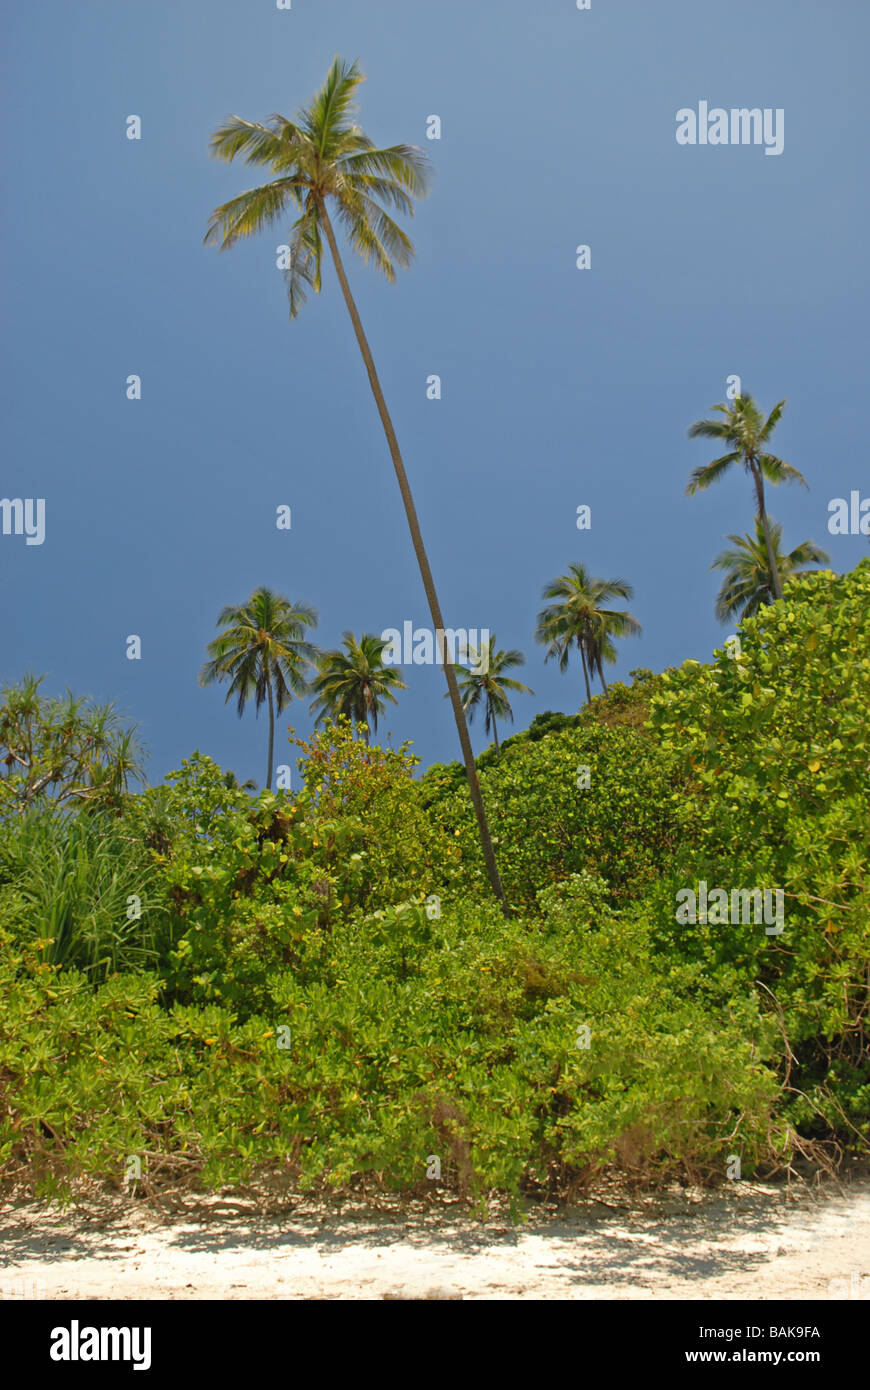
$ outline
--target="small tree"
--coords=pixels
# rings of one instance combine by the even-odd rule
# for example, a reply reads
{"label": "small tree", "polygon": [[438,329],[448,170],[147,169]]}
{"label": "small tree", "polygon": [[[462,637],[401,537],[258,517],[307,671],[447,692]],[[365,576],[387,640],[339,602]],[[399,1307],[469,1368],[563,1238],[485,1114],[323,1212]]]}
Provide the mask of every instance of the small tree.
{"label": "small tree", "polygon": [[143,778],[144,751],[135,725],[125,726],[114,703],[99,704],[88,697],[77,697],[68,691],[64,699],[43,696],[39,690],[45,677],[28,673],[20,683],[0,690],[0,812],[26,812],[38,805],[81,805],[96,809],[117,808],[131,781]]}

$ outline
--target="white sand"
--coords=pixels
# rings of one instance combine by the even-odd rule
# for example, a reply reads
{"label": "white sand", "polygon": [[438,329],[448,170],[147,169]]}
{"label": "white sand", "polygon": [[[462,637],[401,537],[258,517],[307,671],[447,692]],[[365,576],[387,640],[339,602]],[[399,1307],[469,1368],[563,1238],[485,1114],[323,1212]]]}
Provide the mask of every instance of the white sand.
{"label": "white sand", "polygon": [[381,1200],[374,1206],[291,1200],[269,1209],[248,1193],[180,1202],[172,1213],[124,1197],[95,1199],[65,1210],[34,1203],[0,1206],[0,1293],[3,1297],[180,1299],[452,1297],[492,1299],[541,1298],[706,1299],[870,1298],[870,1180],[865,1176],[842,1186],[807,1187],[738,1182],[714,1194],[678,1191],[662,1198],[608,1198],[612,1205],[590,1202],[554,1213],[537,1209],[527,1222],[513,1227],[505,1215],[480,1223],[448,1197],[438,1204]]}

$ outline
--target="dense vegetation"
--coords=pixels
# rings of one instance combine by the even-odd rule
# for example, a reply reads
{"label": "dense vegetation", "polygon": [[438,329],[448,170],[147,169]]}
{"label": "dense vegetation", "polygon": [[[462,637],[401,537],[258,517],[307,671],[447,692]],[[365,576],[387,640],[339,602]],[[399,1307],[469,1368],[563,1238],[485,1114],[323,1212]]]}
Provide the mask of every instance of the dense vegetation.
{"label": "dense vegetation", "polygon": [[[370,746],[345,719],[328,720],[298,749],[304,787],[250,794],[208,758],[196,753],[160,786],[132,794],[123,773],[131,752],[104,710],[102,743],[84,731],[95,712],[82,704],[49,701],[34,682],[0,693],[0,792],[0,1174],[4,1183],[59,1194],[83,1174],[121,1185],[139,1158],[141,1191],[184,1181],[220,1185],[258,1175],[296,1187],[369,1183],[426,1190],[439,1159],[442,1182],[470,1196],[575,1190],[606,1169],[644,1180],[723,1178],[737,1155],[744,1173],[782,1169],[797,1157],[868,1145],[870,1074],[867,1061],[868,939],[870,560],[849,574],[815,573],[787,580],[784,597],[742,622],[739,645],[657,676],[641,671],[573,716],[545,715],[477,760],[511,916],[490,895],[463,765],[436,766],[418,778],[410,750]],[[675,894],[700,883],[783,890],[785,930],[772,936],[756,923],[678,922]]]}
{"label": "dense vegetation", "polygon": [[[578,715],[540,714],[525,732],[499,738],[528,687],[509,675],[526,657],[489,636],[466,669],[440,653],[463,761],[417,775],[411,750],[371,746],[380,715],[405,687],[382,634],[345,632],[340,650],[315,646],[316,609],[263,587],[221,610],[199,681],[224,685],[241,718],[250,703],[269,714],[264,793],[196,752],[160,786],[137,792],[142,750],[112,707],[46,696],[35,676],[0,693],[0,1183],[64,1195],[82,1175],[149,1192],[185,1181],[219,1186],[255,1175],[298,1188],[373,1183],[406,1190],[438,1180],[469,1196],[573,1191],[610,1169],[644,1181],[732,1176],[867,1146],[870,1100],[867,1054],[868,630],[869,561],[847,576],[803,572],[827,558],[811,540],[784,554],[782,531],[768,514],[766,487],[806,480],[769,450],[785,401],[765,415],[749,394],[718,405],[688,432],[727,450],[691,473],[691,494],[742,468],[752,488],[756,526],[713,562],[724,573],[716,613],[740,622],[740,636],[713,660],[608,688],[604,666],[616,659],[616,642],[640,634],[627,579],[595,577],[581,561],[545,584],[534,638],[565,671],[578,659],[586,703]],[[318,95],[293,118],[229,119],[211,137],[212,154],[266,178],[212,211],[205,241],[224,250],[270,227],[289,239],[285,281],[292,320],[332,263],[381,420],[436,636],[445,627],[401,452],[335,233],[390,280],[413,259],[412,243],[390,214],[410,215],[428,187],[428,160],[412,145],[375,146],[356,121],[360,68],[336,58]],[[679,918],[674,904],[710,884],[715,892],[782,895],[783,927],[770,934],[758,919]],[[318,731],[298,748],[304,786],[292,795],[276,777],[277,715],[300,696],[314,695]],[[477,710],[494,746],[475,761],[466,724]]]}

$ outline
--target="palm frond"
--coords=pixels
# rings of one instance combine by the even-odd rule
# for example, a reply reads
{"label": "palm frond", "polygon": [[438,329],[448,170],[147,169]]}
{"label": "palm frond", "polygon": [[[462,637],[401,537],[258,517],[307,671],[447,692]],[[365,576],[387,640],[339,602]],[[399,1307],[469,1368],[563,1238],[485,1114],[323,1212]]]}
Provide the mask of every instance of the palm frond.
{"label": "palm frond", "polygon": [[765,442],[771,435],[782,416],[784,408],[786,404],[786,399],[781,399],[772,409],[759,435],[760,442]]}
{"label": "palm frond", "polygon": [[759,456],[758,462],[764,477],[772,483],[791,482],[797,482],[806,487],[808,486],[804,477],[797,469],[780,459],[768,453],[764,453]]}
{"label": "palm frond", "polygon": [[340,218],[351,246],[365,262],[374,261],[376,268],[392,282],[396,277],[396,266],[407,268],[414,256],[413,245],[404,231],[374,201],[358,190],[345,187],[336,197]]}
{"label": "palm frond", "polygon": [[709,463],[695,468],[690,475],[689,483],[686,488],[686,493],[691,496],[698,491],[705,490],[721,477],[728,469],[734,463],[741,457],[738,451],[724,455]]}
{"label": "palm frond", "polygon": [[318,151],[322,159],[331,157],[333,140],[348,124],[356,111],[355,96],[357,88],[365,79],[356,60],[350,63],[336,55],[322,87],[302,114],[302,125],[317,142]]}
{"label": "palm frond", "polygon": [[293,226],[290,247],[290,265],[284,273],[284,277],[288,300],[290,319],[296,318],[307,299],[305,287],[313,289],[315,293],[320,293],[322,286],[322,241],[318,222],[314,209],[308,209]]}
{"label": "palm frond", "polygon": [[[366,142],[366,147],[346,156],[339,164],[342,172],[351,176],[354,182],[358,180],[380,182],[383,186],[383,191],[377,195],[395,199],[398,193],[408,202],[408,211],[413,212],[413,204],[407,197],[408,193],[415,198],[425,197],[429,190],[431,170],[430,161],[423,151],[413,146],[403,144],[378,149]],[[393,205],[405,211],[402,201],[397,201]]]}
{"label": "palm frond", "polygon": [[234,114],[218,128],[210,139],[209,146],[213,157],[230,163],[243,152],[246,164],[270,166],[274,168],[287,167],[297,156],[297,151],[305,147],[306,139],[299,127],[277,115],[270,117],[271,125],[246,121]]}
{"label": "palm frond", "polygon": [[707,438],[728,439],[730,435],[730,424],[726,421],[701,420],[695,423],[688,428],[688,438],[692,439],[699,438]]}
{"label": "palm frond", "polygon": [[304,187],[295,177],[288,177],[248,190],[215,209],[211,215],[204,239],[205,245],[218,245],[220,250],[225,250],[277,221],[285,214],[288,203],[294,201],[301,203]]}
{"label": "palm frond", "polygon": [[[744,620],[775,600],[774,587],[764,528],[760,518],[756,516],[754,534],[727,535],[732,546],[715,557],[709,569],[723,572],[724,577],[715,605],[716,616],[721,621],[728,621],[736,617]],[[808,567],[828,562],[828,555],[811,541],[805,541],[785,556],[782,551],[782,525],[768,518],[771,546],[777,571],[783,583]]]}

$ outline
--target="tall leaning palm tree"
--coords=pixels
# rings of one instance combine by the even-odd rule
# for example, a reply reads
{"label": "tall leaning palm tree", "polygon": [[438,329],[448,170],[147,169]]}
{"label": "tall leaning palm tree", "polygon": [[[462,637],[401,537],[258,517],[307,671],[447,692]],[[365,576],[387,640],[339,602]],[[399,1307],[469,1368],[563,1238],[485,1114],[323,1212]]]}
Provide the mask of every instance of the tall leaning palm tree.
{"label": "tall leaning palm tree", "polygon": [[613,638],[638,635],[642,630],[639,621],[627,611],[605,607],[615,599],[631,599],[633,587],[623,579],[603,580],[592,576],[582,563],[570,565],[567,574],[560,576],[545,587],[542,596],[553,601],[537,615],[536,641],[547,647],[546,660],[557,657],[561,671],[567,669],[572,648],[575,644],[580,654],[588,704],[592,700],[590,678],[598,674],[605,692],[607,688],[603,662],[616,660]]}
{"label": "tall leaning palm tree", "polygon": [[489,638],[488,646],[484,660],[480,660],[481,652],[470,652],[471,661],[469,668],[456,666],[464,709],[470,720],[475,709],[483,702],[485,713],[485,734],[493,734],[497,757],[500,761],[500,747],[498,737],[496,717],[513,720],[513,713],[507,692],[535,694],[528,686],[505,675],[508,670],[525,665],[525,655],[517,649],[497,650],[497,637],[493,633]]}
{"label": "tall leaning palm tree", "polygon": [[764,479],[775,485],[783,482],[796,481],[807,487],[806,481],[798,470],[769,452],[767,446],[787,402],[780,400],[765,419],[751,395],[736,397],[730,404],[718,404],[711,408],[723,417],[718,420],[699,420],[688,429],[689,438],[707,438],[719,440],[726,444],[728,451],[718,458],[693,470],[686,491],[690,495],[707,488],[725,474],[732,465],[740,463],[752,479],[756,502],[756,516],[764,535],[775,599],[782,599],[782,584],[774,553],[765,505]]}
{"label": "tall leaning palm tree", "polygon": [[346,630],[342,640],[344,649],[325,652],[317,660],[318,675],[312,684],[312,691],[317,697],[311,706],[311,712],[319,710],[317,722],[324,718],[345,715],[356,724],[365,724],[365,742],[369,744],[369,721],[376,734],[379,714],[383,713],[385,702],[397,703],[394,691],[407,688],[398,669],[383,663],[383,654],[387,641],[373,634],[363,634],[358,642],[352,632]]}
{"label": "tall leaning palm tree", "polygon": [[[737,617],[742,621],[774,601],[773,574],[768,552],[768,539],[760,520],[756,518],[755,535],[727,535],[732,547],[721,552],[709,567],[725,574],[716,602],[716,615],[723,623]],[[768,517],[769,537],[773,552],[776,570],[782,582],[813,566],[827,564],[829,555],[809,539],[784,556],[781,550],[782,526]]]}
{"label": "tall leaning palm tree", "polygon": [[[241,155],[247,164],[271,170],[272,180],[249,189],[213,211],[204,241],[225,249],[295,214],[288,233],[289,265],[285,277],[292,320],[305,302],[305,288],[321,291],[323,246],[326,241],[358,343],[392,459],[435,632],[444,632],[443,618],[397,438],[344,266],[330,212],[334,211],[351,249],[394,282],[397,268],[409,265],[414,253],[410,240],[387,210],[413,215],[413,199],[427,191],[428,161],[419,149],[402,144],[378,148],[355,123],[355,92],[364,78],[357,64],[335,58],[321,91],[291,120],[275,114],[264,123],[252,123],[233,115],[216,131],[211,141],[212,154],[228,163]],[[443,642],[441,655],[491,887],[501,903],[504,899],[462,704],[452,664],[443,660]]]}
{"label": "tall leaning palm tree", "polygon": [[230,682],[225,702],[236,696],[238,716],[242,718],[248,698],[253,698],[257,712],[264,703],[268,703],[269,721],[266,790],[271,790],[275,713],[283,710],[294,694],[301,696],[308,691],[307,671],[317,657],[316,648],[306,640],[306,630],[316,626],[318,619],[314,609],[304,604],[296,604],[262,586],[240,607],[228,606],[221,610],[217,620],[218,627],[223,629],[206,648],[210,658],[200,669],[199,684],[203,686],[226,680]]}

